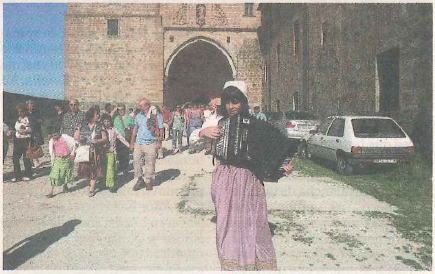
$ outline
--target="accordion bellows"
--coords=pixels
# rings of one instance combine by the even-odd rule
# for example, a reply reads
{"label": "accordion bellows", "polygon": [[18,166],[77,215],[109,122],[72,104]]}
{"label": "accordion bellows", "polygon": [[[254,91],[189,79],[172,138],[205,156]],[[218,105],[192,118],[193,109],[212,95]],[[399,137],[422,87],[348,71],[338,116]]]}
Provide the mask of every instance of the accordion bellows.
{"label": "accordion bellows", "polygon": [[246,168],[252,171],[261,180],[268,178],[275,177],[286,157],[291,156],[297,151],[297,147],[295,143],[288,139],[281,131],[265,121],[259,120],[252,116],[244,117],[240,114],[235,116],[219,120],[219,125],[222,129],[223,133],[214,143],[214,149],[215,157],[225,164]]}

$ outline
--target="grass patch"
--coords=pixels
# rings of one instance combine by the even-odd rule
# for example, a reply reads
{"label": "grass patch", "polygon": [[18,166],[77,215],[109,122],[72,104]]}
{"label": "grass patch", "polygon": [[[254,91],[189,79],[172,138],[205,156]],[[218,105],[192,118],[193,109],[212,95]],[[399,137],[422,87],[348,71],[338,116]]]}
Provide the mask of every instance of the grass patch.
{"label": "grass patch", "polygon": [[336,260],[336,259],[332,254],[328,253],[325,255],[325,256],[330,259],[332,260]]}
{"label": "grass patch", "polygon": [[186,205],[187,201],[185,200],[181,200],[177,205],[178,210],[181,212],[185,212]]}
{"label": "grass patch", "polygon": [[421,259],[426,269],[431,269],[432,265],[432,169],[424,161],[421,156],[416,155],[409,163],[404,163],[392,168],[376,168],[363,170],[354,175],[348,176],[343,176],[338,174],[332,170],[330,164],[326,163],[298,158],[293,162],[294,170],[299,172],[302,175],[313,177],[327,177],[344,183],[362,192],[372,196],[381,201],[386,202],[398,208],[396,215],[373,212],[373,217],[388,217],[399,232],[407,239],[423,245],[424,246],[413,253]]}
{"label": "grass patch", "polygon": [[398,256],[394,257],[398,260],[402,261],[405,265],[408,265],[412,267],[417,270],[423,270],[423,268],[419,263],[414,260],[410,259],[406,259],[400,256]]}
{"label": "grass patch", "polygon": [[351,235],[343,233],[331,232],[323,232],[327,235],[335,242],[338,243],[346,244],[349,248],[358,248],[363,246],[363,243]]}
{"label": "grass patch", "polygon": [[[195,215],[195,217],[199,215],[200,216],[206,216],[212,214],[214,214],[214,211],[206,210],[195,208],[193,208],[188,205],[188,201],[187,197],[189,196],[190,192],[197,189],[196,184],[197,183],[193,180],[187,184],[182,187],[177,195],[182,197],[182,198],[179,203],[178,201],[177,207],[180,213],[189,213]],[[201,177],[199,176],[192,176],[195,177]]]}
{"label": "grass patch", "polygon": [[270,212],[273,214],[289,221],[287,221],[276,223],[276,227],[274,231],[274,235],[285,236],[291,232],[295,232],[292,235],[292,240],[303,243],[310,246],[314,242],[314,237],[307,237],[307,232],[305,226],[292,221],[292,214],[299,214],[292,211],[287,211],[275,210]]}
{"label": "grass patch", "polygon": [[341,221],[335,220],[337,221],[333,221],[333,225],[336,226],[344,226],[344,225]]}

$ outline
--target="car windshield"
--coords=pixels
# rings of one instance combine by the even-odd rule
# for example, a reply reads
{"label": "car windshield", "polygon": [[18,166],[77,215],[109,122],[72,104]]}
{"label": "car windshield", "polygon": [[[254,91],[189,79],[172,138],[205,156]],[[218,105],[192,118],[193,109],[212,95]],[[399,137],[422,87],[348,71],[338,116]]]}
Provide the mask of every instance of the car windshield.
{"label": "car windshield", "polygon": [[316,117],[313,115],[309,113],[305,112],[300,112],[288,111],[290,112],[286,112],[285,115],[287,119],[302,120],[316,120]]}
{"label": "car windshield", "polygon": [[360,138],[404,138],[406,137],[403,131],[398,127],[396,123],[390,119],[376,119],[364,118],[362,119],[352,119],[352,124],[354,131],[355,137]]}

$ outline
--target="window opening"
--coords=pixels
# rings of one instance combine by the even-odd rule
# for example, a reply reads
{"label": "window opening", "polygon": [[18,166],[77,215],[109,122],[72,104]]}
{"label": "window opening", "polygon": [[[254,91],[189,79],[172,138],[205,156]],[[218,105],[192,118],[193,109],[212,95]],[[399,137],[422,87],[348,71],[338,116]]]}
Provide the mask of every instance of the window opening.
{"label": "window opening", "polygon": [[255,17],[253,10],[253,8],[254,4],[252,3],[245,3],[245,12],[244,16],[249,17]]}
{"label": "window opening", "polygon": [[293,55],[295,55],[299,54],[299,23],[297,19],[294,24],[293,31],[294,42],[293,47]]}
{"label": "window opening", "polygon": [[107,32],[108,36],[118,36],[119,32],[118,31],[118,19],[108,19],[107,22]]}
{"label": "window opening", "polygon": [[378,112],[399,110],[399,67],[400,49],[396,47],[378,55],[376,63],[376,78],[375,80],[376,84],[377,106],[377,110]]}

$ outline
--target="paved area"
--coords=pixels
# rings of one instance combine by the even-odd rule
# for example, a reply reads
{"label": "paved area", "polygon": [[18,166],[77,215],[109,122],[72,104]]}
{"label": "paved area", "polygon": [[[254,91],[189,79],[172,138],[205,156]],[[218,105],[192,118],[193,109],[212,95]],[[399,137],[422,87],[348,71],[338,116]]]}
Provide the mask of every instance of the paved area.
{"label": "paved area", "polygon": [[[99,191],[94,198],[87,197],[87,181],[78,181],[69,193],[58,193],[52,200],[44,197],[48,190],[48,168],[39,168],[37,178],[29,182],[3,183],[3,235],[5,268],[22,270],[178,270],[215,271],[219,269],[215,245],[215,219],[210,195],[211,173],[214,168],[211,163],[211,156],[184,153],[168,157],[157,161],[157,180],[154,190],[133,192],[133,172],[117,178],[119,190],[113,194],[106,190]],[[280,270],[296,271],[307,270],[361,270],[386,271],[413,270],[409,262],[420,262],[412,253],[420,246],[401,237],[392,225],[387,214],[394,214],[395,208],[338,182],[323,178],[306,178],[295,173],[275,183],[266,183],[267,200],[270,213],[269,220]],[[4,176],[12,170],[7,159]],[[165,142],[164,146],[170,149],[170,142]]]}

